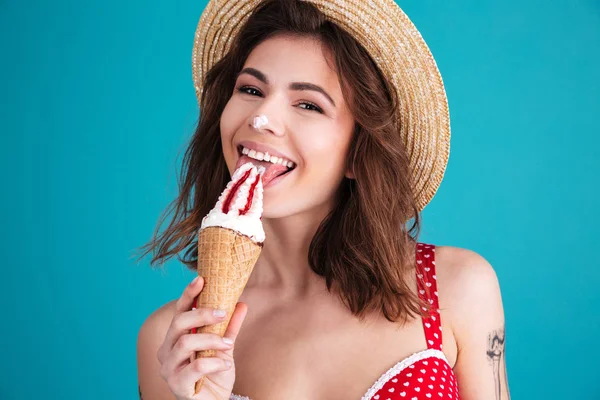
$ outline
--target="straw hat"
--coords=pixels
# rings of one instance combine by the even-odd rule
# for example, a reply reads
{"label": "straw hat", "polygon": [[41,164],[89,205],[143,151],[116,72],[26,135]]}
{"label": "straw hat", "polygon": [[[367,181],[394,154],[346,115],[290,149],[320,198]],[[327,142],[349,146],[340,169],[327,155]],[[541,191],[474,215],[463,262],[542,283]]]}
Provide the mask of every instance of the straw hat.
{"label": "straw hat", "polygon": [[[365,48],[396,91],[399,103],[396,113],[399,131],[409,156],[413,175],[412,183],[419,212],[430,202],[441,183],[449,157],[450,139],[449,111],[443,82],[432,54],[415,26],[393,0],[303,0],[314,5],[330,20],[348,32]],[[193,77],[197,98],[200,103],[202,91],[202,79],[209,69],[229,51],[232,40],[260,0],[210,0],[200,18],[195,34],[192,59]]]}

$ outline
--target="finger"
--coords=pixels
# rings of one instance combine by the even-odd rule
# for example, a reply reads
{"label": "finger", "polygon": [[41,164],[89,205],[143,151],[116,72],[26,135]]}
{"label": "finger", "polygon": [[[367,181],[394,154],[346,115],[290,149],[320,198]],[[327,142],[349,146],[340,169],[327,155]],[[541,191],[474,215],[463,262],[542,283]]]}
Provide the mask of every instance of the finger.
{"label": "finger", "polygon": [[[248,305],[242,302],[238,302],[235,308],[227,328],[224,334],[223,338],[228,338],[234,341],[234,345],[242,325],[246,317],[248,310]],[[224,351],[224,353],[233,358],[233,347]]]}
{"label": "finger", "polygon": [[225,343],[220,335],[212,333],[201,333],[199,334],[187,334],[180,337],[173,348],[167,359],[163,364],[164,372],[169,373],[172,371],[176,371],[183,365],[188,364],[191,357],[196,351],[207,350],[226,350],[231,349],[232,345]]}
{"label": "finger", "polygon": [[226,316],[220,317],[213,314],[213,308],[201,308],[175,315],[166,334],[164,342],[165,349],[170,351],[178,340],[185,334],[191,331],[194,333],[193,329],[207,325],[211,325],[219,323],[225,320]]}
{"label": "finger", "polygon": [[195,384],[202,376],[219,371],[225,371],[231,368],[231,365],[226,364],[227,361],[217,357],[211,357],[207,358],[201,358],[197,359],[181,370],[175,379],[175,384],[185,393],[190,393],[190,397],[193,396],[195,389]]}
{"label": "finger", "polygon": [[204,281],[202,277],[198,276],[185,288],[181,296],[177,301],[175,305],[175,310],[164,340],[157,353],[158,358],[161,362],[168,354],[172,348],[175,342],[183,332],[175,323],[181,314],[192,309],[196,297],[201,291],[203,287]]}
{"label": "finger", "polygon": [[195,299],[201,291],[203,287],[204,281],[203,277],[198,276],[185,288],[181,296],[176,303],[175,315],[176,314],[191,310],[194,305]]}

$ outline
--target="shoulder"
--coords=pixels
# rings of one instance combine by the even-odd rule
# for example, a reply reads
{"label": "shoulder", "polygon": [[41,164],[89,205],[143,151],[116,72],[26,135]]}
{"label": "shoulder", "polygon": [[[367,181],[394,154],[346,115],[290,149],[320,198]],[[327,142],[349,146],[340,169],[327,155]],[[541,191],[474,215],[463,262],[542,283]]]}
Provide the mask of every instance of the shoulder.
{"label": "shoulder", "polygon": [[458,380],[461,399],[504,398],[510,398],[506,371],[505,346],[505,320],[498,278],[492,265],[482,256],[471,250],[453,247],[440,246],[436,248],[435,256],[439,298],[441,313],[445,310],[446,322],[451,330],[456,344],[457,356],[453,369]]}
{"label": "shoulder", "polygon": [[157,357],[157,353],[164,340],[175,310],[176,299],[165,304],[154,311],[145,319],[139,330],[137,338],[137,356],[138,380],[140,395],[143,391],[145,399],[174,399],[165,382],[161,379],[160,372],[160,364]]}
{"label": "shoulder", "polygon": [[[446,284],[451,286],[454,290],[471,290],[479,288],[482,289],[481,285],[497,286],[497,277],[494,269],[487,259],[474,251],[463,248],[448,246],[436,246],[435,258],[436,262],[436,271],[444,276],[447,280]],[[477,286],[473,287],[476,282]]]}
{"label": "shoulder", "polygon": [[[155,353],[165,337],[169,326],[175,311],[176,301],[178,300],[172,300],[153,311],[145,320],[141,326],[138,333],[137,339],[138,355],[141,353],[143,355],[151,351]],[[155,354],[151,354],[151,356],[155,356]]]}
{"label": "shoulder", "polygon": [[440,298],[440,306],[446,309],[450,317],[450,323],[460,351],[461,344],[469,342],[471,336],[487,330],[497,329],[504,324],[504,316],[499,283],[496,272],[490,263],[481,255],[471,250],[457,247],[445,246],[438,246],[435,253],[436,271],[438,278],[438,290]]}
{"label": "shoulder", "polygon": [[139,330],[138,335],[138,345],[141,341],[143,342],[161,337],[164,338],[175,309],[176,300],[172,300],[153,311],[145,320]]}

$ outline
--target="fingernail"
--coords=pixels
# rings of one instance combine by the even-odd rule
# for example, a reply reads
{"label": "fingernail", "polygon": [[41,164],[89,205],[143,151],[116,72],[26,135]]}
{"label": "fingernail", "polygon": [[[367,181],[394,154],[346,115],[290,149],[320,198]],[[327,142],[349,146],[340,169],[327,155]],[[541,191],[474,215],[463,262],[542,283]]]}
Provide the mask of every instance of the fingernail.
{"label": "fingernail", "polygon": [[190,284],[190,286],[192,286],[196,284],[199,279],[199,276],[196,276]]}
{"label": "fingernail", "polygon": [[226,315],[226,311],[224,310],[213,310],[213,315],[216,317],[224,317]]}
{"label": "fingernail", "polygon": [[231,345],[235,342],[232,339],[224,337],[222,340],[223,340],[223,342],[229,345]]}

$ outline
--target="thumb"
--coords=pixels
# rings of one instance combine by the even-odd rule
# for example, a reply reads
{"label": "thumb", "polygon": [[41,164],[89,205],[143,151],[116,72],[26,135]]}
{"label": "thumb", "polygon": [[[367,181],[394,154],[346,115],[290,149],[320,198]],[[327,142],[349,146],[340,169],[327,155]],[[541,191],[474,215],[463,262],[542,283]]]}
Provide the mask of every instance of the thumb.
{"label": "thumb", "polygon": [[[234,341],[234,348],[235,346],[235,342],[247,314],[248,309],[248,305],[242,302],[237,302],[229,323],[223,337],[231,339]],[[224,351],[227,355],[233,356],[233,347],[231,349]]]}

